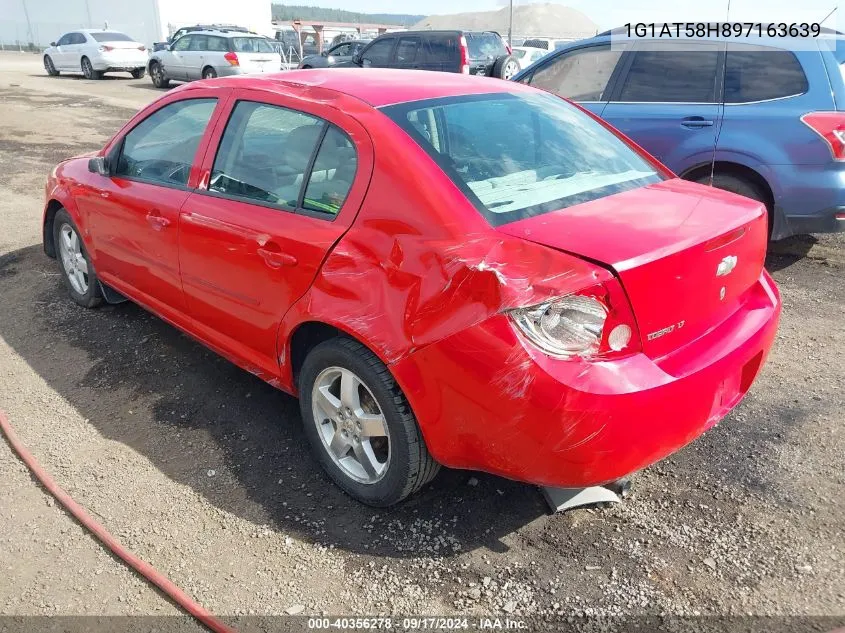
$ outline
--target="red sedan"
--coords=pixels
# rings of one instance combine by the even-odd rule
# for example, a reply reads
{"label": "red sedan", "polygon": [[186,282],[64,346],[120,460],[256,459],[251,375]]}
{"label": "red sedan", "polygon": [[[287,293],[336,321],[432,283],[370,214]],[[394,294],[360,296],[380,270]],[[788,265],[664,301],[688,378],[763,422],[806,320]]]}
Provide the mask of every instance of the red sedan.
{"label": "red sedan", "polygon": [[71,298],[85,307],[129,298],[281,390],[299,395],[306,434],[318,459],[334,481],[357,500],[380,507],[396,503],[431,480],[441,465],[486,471],[540,485],[582,487],[611,482],[675,452],[724,417],[749,389],[773,344],[781,307],[777,288],[763,267],[767,236],[766,210],[759,202],[677,179],[646,153],[602,122],[567,101],[519,84],[444,73],[332,69],[198,82],[177,88],[143,109],[98,154],[64,161],[48,179],[43,229],[45,251],[58,259]]}

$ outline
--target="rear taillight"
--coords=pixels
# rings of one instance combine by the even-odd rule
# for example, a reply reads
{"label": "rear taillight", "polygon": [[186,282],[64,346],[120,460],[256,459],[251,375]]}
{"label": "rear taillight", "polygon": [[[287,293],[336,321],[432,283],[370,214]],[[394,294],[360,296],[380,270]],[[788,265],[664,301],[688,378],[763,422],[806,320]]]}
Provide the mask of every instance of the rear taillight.
{"label": "rear taillight", "polygon": [[146,49],[144,45],[141,45],[137,47],[139,51],[145,51]]}
{"label": "rear taillight", "polygon": [[239,60],[236,53],[232,52],[227,52],[224,57],[228,63],[232,66],[239,66],[240,64]]}
{"label": "rear taillight", "polygon": [[508,55],[512,55],[512,48],[510,44],[509,43],[505,43],[506,50]]}
{"label": "rear taillight", "polygon": [[468,44],[465,36],[461,36],[460,39],[461,67],[461,74],[470,74],[469,57]]}
{"label": "rear taillight", "polygon": [[564,359],[573,358],[604,359],[628,355],[641,349],[640,339],[630,304],[618,280],[614,278],[576,293],[553,299],[538,305],[512,310],[508,313],[512,321],[527,339],[543,352],[554,357]]}
{"label": "rear taillight", "polygon": [[98,50],[101,52],[109,52],[114,50],[114,47],[108,46],[102,45],[104,46],[100,46]]}
{"label": "rear taillight", "polygon": [[801,121],[820,136],[827,144],[835,160],[840,161],[845,160],[845,113],[841,112],[814,112],[805,114],[801,117]]}

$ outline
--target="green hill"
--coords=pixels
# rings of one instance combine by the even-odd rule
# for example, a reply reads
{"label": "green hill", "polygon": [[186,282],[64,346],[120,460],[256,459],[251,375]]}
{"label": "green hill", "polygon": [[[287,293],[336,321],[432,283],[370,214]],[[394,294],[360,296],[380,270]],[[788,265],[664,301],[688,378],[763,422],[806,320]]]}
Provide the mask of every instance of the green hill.
{"label": "green hill", "polygon": [[423,19],[424,15],[396,14],[380,14],[362,13],[344,10],[298,5],[292,5],[272,4],[272,19],[286,21],[299,19],[306,21],[324,20],[330,22],[372,23],[393,24],[400,26],[410,26]]}

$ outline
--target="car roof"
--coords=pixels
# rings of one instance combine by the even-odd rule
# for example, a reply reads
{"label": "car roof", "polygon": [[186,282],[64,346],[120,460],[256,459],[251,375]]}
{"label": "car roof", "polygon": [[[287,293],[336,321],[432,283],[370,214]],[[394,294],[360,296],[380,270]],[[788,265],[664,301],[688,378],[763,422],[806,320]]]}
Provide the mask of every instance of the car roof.
{"label": "car roof", "polygon": [[229,30],[223,29],[214,29],[210,28],[208,29],[198,29],[192,30],[184,34],[184,36],[191,35],[212,35],[224,37],[257,37],[267,39],[266,37],[254,32]]}
{"label": "car roof", "polygon": [[497,79],[442,72],[428,72],[424,81],[420,80],[420,70],[332,68],[294,70],[260,76],[245,75],[194,82],[185,87],[225,87],[258,89],[273,92],[283,92],[286,86],[316,88],[338,92],[358,99],[376,108],[400,103],[464,95],[529,92],[535,90],[522,84]]}

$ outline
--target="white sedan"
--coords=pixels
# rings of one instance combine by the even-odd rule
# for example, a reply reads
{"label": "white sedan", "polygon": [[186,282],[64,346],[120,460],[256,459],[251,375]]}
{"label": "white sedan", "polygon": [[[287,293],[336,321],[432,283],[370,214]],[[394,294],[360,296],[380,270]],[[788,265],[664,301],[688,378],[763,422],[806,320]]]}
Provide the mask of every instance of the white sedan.
{"label": "white sedan", "polygon": [[101,79],[105,72],[130,72],[134,78],[139,79],[144,76],[148,60],[148,53],[145,46],[123,33],[109,30],[93,29],[80,29],[65,34],[44,51],[43,61],[45,69],[49,75],[54,76],[64,72],[81,73],[88,79]]}
{"label": "white sedan", "polygon": [[516,58],[521,70],[523,70],[550,52],[549,50],[533,47],[527,47],[519,46],[513,48],[512,55]]}

